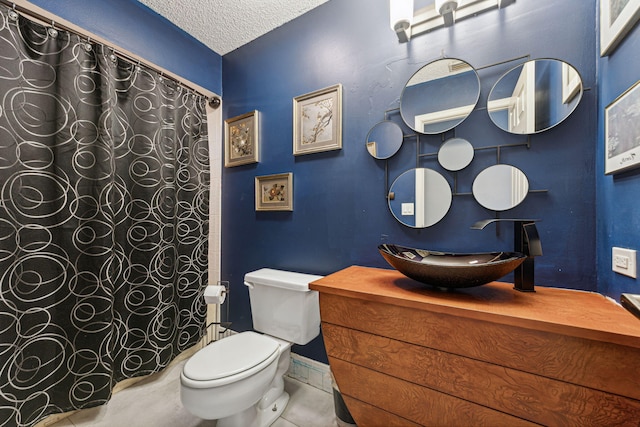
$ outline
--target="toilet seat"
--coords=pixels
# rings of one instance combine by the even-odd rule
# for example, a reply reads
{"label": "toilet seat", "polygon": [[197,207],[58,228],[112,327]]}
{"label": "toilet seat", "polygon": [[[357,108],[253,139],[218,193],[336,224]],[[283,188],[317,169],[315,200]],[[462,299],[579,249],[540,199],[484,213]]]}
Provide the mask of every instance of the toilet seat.
{"label": "toilet seat", "polygon": [[186,362],[182,374],[182,380],[192,388],[206,388],[220,386],[246,378],[263,369],[274,361],[279,355],[279,342],[269,337],[253,332],[242,332],[212,343],[200,350]]}

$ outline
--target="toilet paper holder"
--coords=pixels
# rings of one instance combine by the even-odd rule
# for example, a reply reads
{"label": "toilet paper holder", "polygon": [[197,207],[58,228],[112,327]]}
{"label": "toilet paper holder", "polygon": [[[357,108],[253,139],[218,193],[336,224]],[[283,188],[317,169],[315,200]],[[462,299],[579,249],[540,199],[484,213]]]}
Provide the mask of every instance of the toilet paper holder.
{"label": "toilet paper holder", "polygon": [[228,282],[219,281],[216,285],[209,285],[205,288],[204,295],[204,299],[206,304],[223,304],[226,298],[227,293],[229,293]]}
{"label": "toilet paper holder", "polygon": [[[205,288],[204,295],[205,304],[220,305],[224,303],[227,295],[230,294],[230,286],[228,281],[219,281],[214,285],[209,285]],[[226,304],[226,317],[227,321],[212,322],[206,325],[207,333],[209,337],[207,344],[216,340],[217,338],[213,339],[212,332],[208,330],[211,326],[218,325],[224,329],[218,332],[218,334],[222,334],[226,333],[233,323],[229,321],[229,302],[227,299]]]}

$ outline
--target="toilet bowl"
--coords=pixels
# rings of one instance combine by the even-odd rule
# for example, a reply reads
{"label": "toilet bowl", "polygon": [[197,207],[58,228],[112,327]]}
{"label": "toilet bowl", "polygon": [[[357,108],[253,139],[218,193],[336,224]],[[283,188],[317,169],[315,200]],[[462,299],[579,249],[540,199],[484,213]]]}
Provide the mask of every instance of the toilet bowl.
{"label": "toilet bowl", "polygon": [[217,427],[234,426],[268,426],[279,416],[286,405],[289,397],[284,390],[283,374],[288,370],[291,344],[276,338],[251,332],[243,332],[213,343],[198,352],[185,364],[181,377],[181,399],[185,408],[198,417],[205,419],[218,419]]}
{"label": "toilet bowl", "polygon": [[217,420],[217,427],[265,427],[271,425],[282,413],[290,397],[284,390],[284,375],[288,369],[290,361],[290,351],[292,343],[304,345],[319,335],[319,308],[317,292],[308,290],[308,283],[322,277],[312,275],[268,269],[262,269],[245,275],[245,285],[249,287],[254,329],[262,333],[249,331],[236,334],[212,343],[200,350],[186,362],[181,375],[181,401],[187,410],[200,418]]}

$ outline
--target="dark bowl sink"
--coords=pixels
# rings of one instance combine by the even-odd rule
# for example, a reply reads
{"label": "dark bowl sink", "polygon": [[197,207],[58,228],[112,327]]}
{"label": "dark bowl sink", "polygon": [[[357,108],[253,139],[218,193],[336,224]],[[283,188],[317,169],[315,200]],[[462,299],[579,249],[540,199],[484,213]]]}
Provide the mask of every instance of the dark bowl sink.
{"label": "dark bowl sink", "polygon": [[464,288],[478,286],[494,281],[508,274],[517,268],[527,258],[522,253],[512,252],[468,253],[448,253],[412,248],[391,244],[383,244],[377,247],[381,254],[390,265],[406,276],[425,284],[440,288]]}

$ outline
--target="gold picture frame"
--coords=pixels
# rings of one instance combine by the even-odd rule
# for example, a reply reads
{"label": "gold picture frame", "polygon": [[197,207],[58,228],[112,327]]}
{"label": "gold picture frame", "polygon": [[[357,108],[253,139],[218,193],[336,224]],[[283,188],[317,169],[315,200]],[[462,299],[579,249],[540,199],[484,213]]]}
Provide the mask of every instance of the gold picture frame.
{"label": "gold picture frame", "polygon": [[255,177],[255,211],[293,211],[293,173],[278,174]]}
{"label": "gold picture frame", "polygon": [[231,167],[259,162],[259,112],[255,109],[254,111],[225,120],[225,167]]}
{"label": "gold picture frame", "polygon": [[293,155],[300,155],[342,149],[342,84],[337,84],[332,86],[293,98]]}

